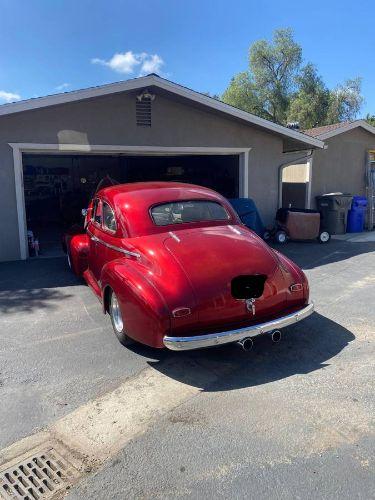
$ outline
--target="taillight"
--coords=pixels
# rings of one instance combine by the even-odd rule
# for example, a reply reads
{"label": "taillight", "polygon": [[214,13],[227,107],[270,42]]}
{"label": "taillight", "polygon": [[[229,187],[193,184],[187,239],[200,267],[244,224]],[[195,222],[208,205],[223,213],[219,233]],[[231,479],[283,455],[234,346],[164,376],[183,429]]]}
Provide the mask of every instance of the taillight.
{"label": "taillight", "polygon": [[191,314],[191,309],[187,307],[181,307],[173,310],[172,313],[173,317],[177,318],[186,316]]}

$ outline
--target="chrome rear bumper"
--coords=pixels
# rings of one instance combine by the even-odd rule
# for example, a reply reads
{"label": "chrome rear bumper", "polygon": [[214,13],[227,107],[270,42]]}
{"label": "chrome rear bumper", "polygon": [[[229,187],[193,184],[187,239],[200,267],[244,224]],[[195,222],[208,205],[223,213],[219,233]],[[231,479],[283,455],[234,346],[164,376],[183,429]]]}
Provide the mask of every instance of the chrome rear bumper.
{"label": "chrome rear bumper", "polygon": [[190,350],[215,346],[223,344],[235,342],[243,339],[247,337],[254,337],[260,334],[268,332],[277,329],[283,328],[302,320],[311,315],[314,310],[314,304],[310,303],[302,309],[290,314],[271,321],[233,330],[203,335],[188,337],[173,337],[165,336],[163,340],[164,345],[169,349],[177,351],[186,350]]}

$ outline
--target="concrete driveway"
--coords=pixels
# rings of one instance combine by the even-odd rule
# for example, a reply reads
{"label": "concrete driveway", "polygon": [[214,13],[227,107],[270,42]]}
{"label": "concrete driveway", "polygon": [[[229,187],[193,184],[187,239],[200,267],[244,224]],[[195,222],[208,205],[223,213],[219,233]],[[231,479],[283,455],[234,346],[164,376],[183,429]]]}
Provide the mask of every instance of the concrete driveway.
{"label": "concrete driveway", "polygon": [[70,274],[63,259],[46,259],[0,265],[0,390],[2,405],[0,433],[1,456],[7,457],[23,437],[47,434],[91,461],[69,493],[70,498],[232,498],[372,498],[375,491],[374,440],[375,310],[375,241],[355,242],[334,240],[328,245],[290,243],[281,249],[303,267],[309,278],[317,312],[304,322],[287,329],[281,343],[275,345],[267,338],[259,338],[253,351],[244,354],[236,345],[189,353],[157,351],[136,345],[129,349],[123,348],[114,337],[108,317],[102,315],[99,304],[88,288]]}

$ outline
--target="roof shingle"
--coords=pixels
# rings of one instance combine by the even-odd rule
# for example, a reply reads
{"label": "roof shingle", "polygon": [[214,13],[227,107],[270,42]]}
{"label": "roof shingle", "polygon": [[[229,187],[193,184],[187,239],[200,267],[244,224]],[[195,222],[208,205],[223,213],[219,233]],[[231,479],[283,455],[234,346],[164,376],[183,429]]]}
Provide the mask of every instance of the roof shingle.
{"label": "roof shingle", "polygon": [[304,130],[304,133],[312,137],[319,138],[319,136],[340,128],[348,126],[348,125],[353,122],[347,121],[343,121],[345,122],[341,122],[329,125],[318,127],[317,127],[310,129]]}

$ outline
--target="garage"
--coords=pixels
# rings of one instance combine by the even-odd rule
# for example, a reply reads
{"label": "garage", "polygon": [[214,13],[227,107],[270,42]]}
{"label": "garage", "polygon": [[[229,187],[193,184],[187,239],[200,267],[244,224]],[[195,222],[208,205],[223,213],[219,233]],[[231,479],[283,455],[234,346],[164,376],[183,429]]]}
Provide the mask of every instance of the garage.
{"label": "garage", "polygon": [[99,155],[75,155],[63,154],[55,155],[26,153],[22,156],[24,195],[28,236],[38,240],[38,256],[58,256],[61,252],[61,234],[72,225],[80,223],[82,219],[81,212],[82,208],[86,208],[98,185],[109,180],[119,183],[146,181],[174,181],[198,184],[214,189],[229,198],[239,197],[239,155],[186,155],[150,156],[136,155],[130,156],[122,154],[110,155],[103,154]]}
{"label": "garage", "polygon": [[279,166],[310,150],[324,147],[321,141],[256,116],[152,74],[126,81],[8,104],[0,106],[0,232],[7,236],[0,243],[0,261],[26,259],[30,256],[28,245],[28,230],[39,240],[40,256],[60,256],[60,237],[64,229],[80,220],[81,209],[85,207],[100,180],[109,177],[118,182],[130,182],[154,180],[182,181],[210,187],[227,197],[250,197],[255,201],[265,224],[271,223],[278,207],[279,193]]}

